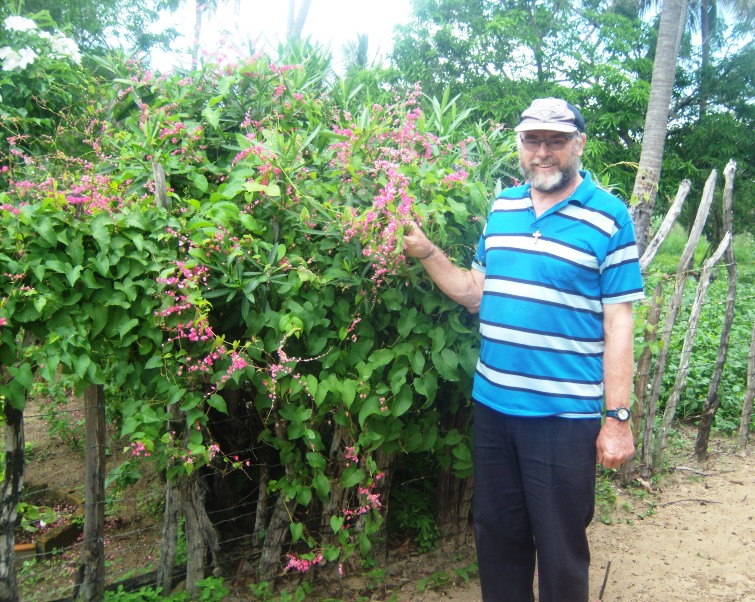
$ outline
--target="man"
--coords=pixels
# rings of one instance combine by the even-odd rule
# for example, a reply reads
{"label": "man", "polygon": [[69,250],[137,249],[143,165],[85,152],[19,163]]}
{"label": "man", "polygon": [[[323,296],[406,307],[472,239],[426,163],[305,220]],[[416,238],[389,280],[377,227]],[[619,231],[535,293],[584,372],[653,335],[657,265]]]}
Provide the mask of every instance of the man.
{"label": "man", "polygon": [[[470,271],[456,267],[416,226],[404,235],[405,251],[418,259],[441,290],[480,317],[481,349],[474,382],[474,524],[483,599],[487,602],[532,602],[536,556],[540,602],[587,602],[588,594],[589,549],[585,530],[593,516],[596,460],[608,468],[616,468],[634,453],[629,413],[633,368],[632,331],[632,302],[644,297],[631,218],[623,202],[595,185],[589,173],[578,170],[585,143],[584,120],[578,109],[561,99],[537,99],[523,113],[517,131],[521,171],[527,183],[501,192],[493,203]],[[601,421],[603,406],[608,412]]]}

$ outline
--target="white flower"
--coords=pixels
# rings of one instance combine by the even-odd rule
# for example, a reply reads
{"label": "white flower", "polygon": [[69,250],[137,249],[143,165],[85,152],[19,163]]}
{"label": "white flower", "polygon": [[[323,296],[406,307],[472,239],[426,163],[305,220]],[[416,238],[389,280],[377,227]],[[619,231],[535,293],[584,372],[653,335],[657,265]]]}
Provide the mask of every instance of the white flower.
{"label": "white flower", "polygon": [[35,22],[31,19],[19,16],[10,16],[5,19],[4,24],[5,28],[9,31],[15,31],[24,32],[36,29],[37,27]]}
{"label": "white flower", "polygon": [[49,39],[50,41],[53,55],[58,56],[70,57],[77,64],[81,62],[81,57],[78,45],[75,41],[59,33]]}
{"label": "white flower", "polygon": [[30,48],[26,47],[17,52],[9,47],[7,46],[0,49],[0,58],[3,62],[2,68],[6,71],[11,71],[17,68],[21,70],[25,69],[29,64],[33,63],[37,56],[35,52]]}

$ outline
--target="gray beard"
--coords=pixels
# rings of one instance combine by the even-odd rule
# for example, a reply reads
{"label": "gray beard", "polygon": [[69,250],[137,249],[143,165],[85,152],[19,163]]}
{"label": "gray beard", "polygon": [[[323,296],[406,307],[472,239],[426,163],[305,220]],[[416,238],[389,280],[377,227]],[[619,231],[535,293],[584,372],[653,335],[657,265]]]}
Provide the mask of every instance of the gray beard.
{"label": "gray beard", "polygon": [[580,165],[580,161],[578,156],[574,155],[568,161],[558,168],[558,173],[549,175],[538,172],[536,168],[527,169],[520,160],[520,171],[525,179],[530,182],[530,184],[533,189],[543,193],[551,193],[560,191],[569,187],[577,177]]}
{"label": "gray beard", "polygon": [[576,177],[577,171],[571,171],[559,170],[559,172],[551,175],[535,173],[529,175],[529,180],[532,188],[540,192],[547,193],[557,192],[568,188],[572,183]]}

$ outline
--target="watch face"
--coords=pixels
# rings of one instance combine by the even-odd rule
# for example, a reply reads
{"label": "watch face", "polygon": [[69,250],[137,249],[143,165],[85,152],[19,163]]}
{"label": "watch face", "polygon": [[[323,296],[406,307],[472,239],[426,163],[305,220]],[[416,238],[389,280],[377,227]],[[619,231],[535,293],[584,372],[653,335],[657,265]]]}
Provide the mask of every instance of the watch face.
{"label": "watch face", "polygon": [[626,408],[620,408],[618,409],[617,410],[616,415],[619,420],[624,421],[628,420],[630,416],[630,411]]}

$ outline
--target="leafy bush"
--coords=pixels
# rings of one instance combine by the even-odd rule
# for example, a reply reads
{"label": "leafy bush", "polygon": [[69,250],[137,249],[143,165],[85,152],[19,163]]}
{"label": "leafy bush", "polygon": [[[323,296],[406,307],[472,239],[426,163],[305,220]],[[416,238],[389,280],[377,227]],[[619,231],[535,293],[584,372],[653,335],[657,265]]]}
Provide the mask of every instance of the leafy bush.
{"label": "leafy bush", "polygon": [[[321,56],[299,52],[300,63],[278,65],[261,55],[232,66],[206,66],[194,72],[159,77],[113,64],[118,86],[105,86],[92,130],[92,163],[60,162],[52,178],[36,165],[13,165],[8,192],[0,193],[1,254],[8,270],[0,278],[0,359],[14,378],[0,389],[19,409],[37,376],[53,383],[60,373],[80,391],[89,383],[106,385],[109,414],[132,444],[132,465],[120,475],[138,479],[138,463],[153,460],[172,480],[209,465],[220,474],[252,474],[251,450],[241,451],[214,422],[231,420],[265,448],[271,472],[263,486],[274,496],[285,496],[295,510],[290,527],[292,554],[288,570],[301,570],[356,553],[368,555],[382,518],[382,475],[394,454],[443,451],[446,446],[440,424],[439,387],[453,399],[466,399],[476,363],[476,323],[428,283],[420,268],[401,254],[403,224],[415,219],[459,264],[469,264],[491,193],[484,185],[506,174],[515,147],[499,128],[470,124],[449,98],[430,100],[415,90],[388,103],[360,103],[358,93],[348,95],[346,108],[331,98]],[[158,165],[165,170],[170,207],[156,206]],[[181,411],[186,436],[165,428],[173,405]],[[331,532],[310,529],[322,507],[331,509],[320,520]],[[27,347],[19,337],[21,331],[32,333],[41,344]],[[448,454],[466,466],[465,453]]]}

